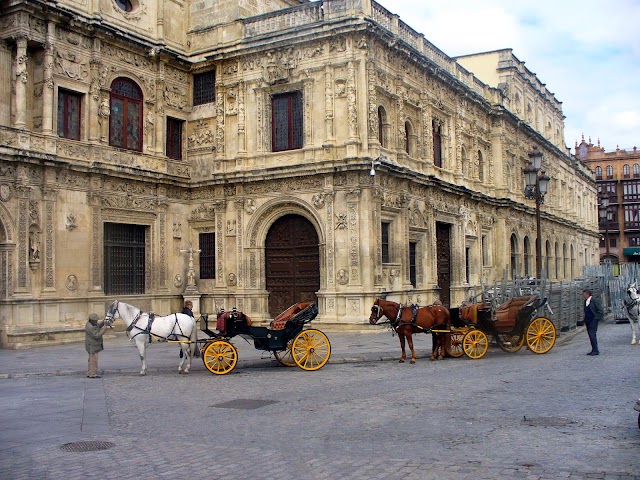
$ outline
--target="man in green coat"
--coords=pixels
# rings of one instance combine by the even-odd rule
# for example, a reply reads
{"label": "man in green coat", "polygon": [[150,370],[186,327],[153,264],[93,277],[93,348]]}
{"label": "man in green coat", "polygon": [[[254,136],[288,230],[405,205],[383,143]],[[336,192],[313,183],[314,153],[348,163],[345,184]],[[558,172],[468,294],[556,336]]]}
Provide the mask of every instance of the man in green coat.
{"label": "man in green coat", "polygon": [[91,313],[85,327],[85,347],[88,354],[88,369],[87,378],[101,378],[97,373],[98,369],[98,353],[103,350],[103,339],[102,337],[105,332],[107,327],[104,322],[98,323],[99,317],[96,313]]}

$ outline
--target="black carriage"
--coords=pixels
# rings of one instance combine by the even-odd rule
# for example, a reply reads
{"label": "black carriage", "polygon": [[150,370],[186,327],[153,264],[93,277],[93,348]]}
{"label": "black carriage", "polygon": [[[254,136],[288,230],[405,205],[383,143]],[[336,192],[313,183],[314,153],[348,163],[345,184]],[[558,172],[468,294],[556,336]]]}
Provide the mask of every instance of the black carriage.
{"label": "black carriage", "polygon": [[447,352],[454,357],[459,357],[465,354],[470,358],[477,359],[485,355],[488,349],[489,343],[488,335],[491,335],[502,350],[513,353],[519,351],[525,343],[532,352],[539,354],[547,353],[554,346],[556,338],[556,330],[552,321],[546,317],[538,316],[538,312],[546,303],[546,299],[540,299],[535,295],[514,297],[497,307],[490,303],[476,303],[451,309],[452,330],[450,342],[447,340]]}
{"label": "black carriage", "polygon": [[329,340],[324,333],[316,329],[306,329],[305,325],[312,321],[318,314],[317,305],[308,302],[295,304],[279,315],[268,326],[253,326],[250,318],[240,311],[221,312],[215,317],[215,330],[208,314],[203,314],[200,319],[200,329],[211,338],[199,342],[199,347],[205,366],[210,372],[220,375],[230,373],[235,366],[238,358],[237,351],[231,341],[233,337],[239,336],[252,339],[256,349],[273,353],[278,362],[286,366],[296,366],[309,371],[318,370],[326,364],[330,356],[331,348]]}

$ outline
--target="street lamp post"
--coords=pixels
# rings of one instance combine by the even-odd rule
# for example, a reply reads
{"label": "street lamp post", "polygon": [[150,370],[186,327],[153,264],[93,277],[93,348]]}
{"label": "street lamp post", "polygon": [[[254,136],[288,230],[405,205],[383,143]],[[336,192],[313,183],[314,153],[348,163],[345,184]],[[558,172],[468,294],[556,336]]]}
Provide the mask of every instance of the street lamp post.
{"label": "street lamp post", "polygon": [[544,202],[544,196],[548,193],[550,177],[545,174],[544,170],[541,171],[543,155],[536,146],[533,151],[529,153],[530,163],[524,170],[525,182],[526,182],[525,197],[529,199],[535,199],[536,211],[536,228],[537,232],[536,243],[536,277],[540,280],[542,271],[542,246],[540,205]]}
{"label": "street lamp post", "polygon": [[608,237],[609,224],[612,219],[613,215],[609,207],[610,200],[607,195],[603,195],[600,200],[599,217],[605,228],[605,259],[604,263],[608,262],[610,258],[609,245],[609,235]]}

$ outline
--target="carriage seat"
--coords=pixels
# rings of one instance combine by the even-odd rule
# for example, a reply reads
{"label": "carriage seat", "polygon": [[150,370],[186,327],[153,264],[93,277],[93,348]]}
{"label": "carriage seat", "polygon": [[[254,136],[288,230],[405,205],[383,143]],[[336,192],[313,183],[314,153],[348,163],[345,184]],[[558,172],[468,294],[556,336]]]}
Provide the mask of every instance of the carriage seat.
{"label": "carriage seat", "polygon": [[467,322],[477,324],[478,320],[478,311],[486,311],[490,312],[491,308],[491,303],[474,303],[476,304],[465,305],[460,307],[460,317]]}
{"label": "carriage seat", "polygon": [[524,305],[538,298],[536,295],[529,296],[513,297],[508,301],[499,306],[495,312],[494,317],[494,325],[498,331],[511,331],[516,324],[517,316]]}
{"label": "carriage seat", "polygon": [[270,324],[269,329],[272,330],[283,330],[285,327],[287,322],[300,312],[310,306],[314,302],[305,302],[296,304],[290,307],[275,318]]}

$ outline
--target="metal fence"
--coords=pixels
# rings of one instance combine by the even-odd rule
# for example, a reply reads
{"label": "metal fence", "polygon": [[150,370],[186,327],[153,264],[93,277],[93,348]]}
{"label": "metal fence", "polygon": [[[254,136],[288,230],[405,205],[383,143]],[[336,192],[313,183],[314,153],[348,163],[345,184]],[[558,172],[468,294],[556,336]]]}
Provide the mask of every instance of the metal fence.
{"label": "metal fence", "polygon": [[[576,327],[578,322],[582,321],[584,314],[584,298],[582,294],[584,289],[590,289],[595,297],[602,299],[606,312],[611,310],[611,295],[607,295],[607,291],[613,291],[613,282],[618,280],[614,277],[605,275],[602,271],[585,269],[583,277],[567,281],[549,282],[543,273],[541,280],[529,277],[509,279],[506,270],[501,280],[492,285],[482,285],[470,288],[467,300],[471,303],[478,302],[491,302],[495,308],[513,297],[529,295],[538,295],[542,298],[547,298],[549,308],[544,307],[537,314],[551,319],[558,332],[567,332]],[[611,289],[607,288],[611,283]]]}

